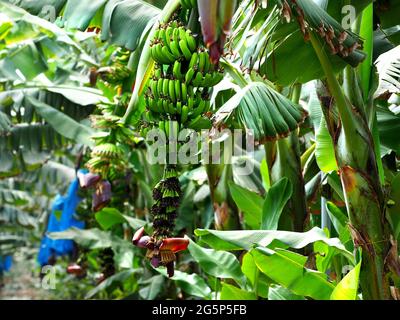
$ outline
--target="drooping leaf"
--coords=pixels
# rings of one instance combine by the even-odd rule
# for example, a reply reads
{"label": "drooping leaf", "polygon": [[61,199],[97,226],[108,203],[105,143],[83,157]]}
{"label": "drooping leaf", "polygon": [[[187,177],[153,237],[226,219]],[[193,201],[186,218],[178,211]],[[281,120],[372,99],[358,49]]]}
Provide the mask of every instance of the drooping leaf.
{"label": "drooping leaf", "polygon": [[230,278],[235,280],[238,284],[243,285],[245,282],[245,278],[241,270],[239,262],[235,256],[231,253],[223,251],[218,251],[211,249],[207,249],[200,246],[191,240],[188,249],[190,253],[195,260],[199,264],[203,271],[215,277],[222,278]]}
{"label": "drooping leaf", "polygon": [[[205,299],[210,299],[211,290],[208,286],[203,278],[196,274],[190,274],[177,270],[175,270],[173,277],[168,279],[176,282],[178,287],[188,294],[199,297]],[[166,269],[157,268],[156,271],[160,273],[166,277],[168,277]]]}
{"label": "drooping leaf", "polygon": [[222,288],[220,296],[220,300],[256,300],[257,298],[254,292],[247,291],[226,283],[222,283]]}
{"label": "drooping leaf", "polygon": [[275,183],[269,190],[266,197],[263,207],[262,219],[261,224],[261,229],[266,230],[277,230],[280,217],[283,210],[287,202],[290,198],[292,194],[292,184],[288,179],[284,177]]}
{"label": "drooping leaf", "polygon": [[277,285],[272,285],[269,287],[268,294],[268,300],[307,300],[302,296],[300,296],[295,294],[288,289],[284,287]]}
{"label": "drooping leaf", "polygon": [[232,197],[236,204],[239,208],[244,214],[244,219],[246,224],[252,229],[256,229],[260,226],[263,204],[264,201],[262,197],[256,193],[239,186],[233,183],[229,183],[229,187]]}
{"label": "drooping leaf", "polygon": [[74,140],[75,142],[90,146],[94,145],[91,137],[93,133],[92,129],[88,127],[77,122],[63,113],[40,101],[30,97],[28,97],[28,101],[35,106],[35,111],[39,114],[59,133],[67,138]]}
{"label": "drooping leaf", "polygon": [[242,265],[241,267],[242,271],[250,282],[253,288],[254,288],[254,292],[257,292],[257,295],[264,298],[268,297],[269,286],[271,281],[264,274],[259,271],[252,255],[248,252],[242,257]]}
{"label": "drooping leaf", "polygon": [[141,271],[140,269],[128,269],[115,274],[111,276],[103,281],[97,286],[91,290],[86,294],[85,299],[89,299],[94,297],[95,296],[100,292],[118,283],[122,283],[132,276],[132,275]]}
{"label": "drooping leaf", "polygon": [[121,213],[118,209],[114,208],[104,208],[95,214],[95,218],[102,228],[106,230],[117,224],[128,223],[133,230],[136,230],[145,225],[145,221],[128,216]]}
{"label": "drooping leaf", "polygon": [[165,277],[162,275],[156,275],[148,279],[139,283],[142,285],[147,285],[143,287],[139,290],[139,294],[142,299],[147,300],[152,300],[156,298],[161,291],[165,282]]}
{"label": "drooping leaf", "polygon": [[250,230],[232,231],[222,231],[207,229],[196,229],[195,234],[201,237],[201,240],[209,245],[213,248],[219,250],[250,250],[255,246],[266,247],[273,243],[281,247],[298,249],[303,248],[309,244],[317,241],[321,241],[336,248],[349,258],[352,259],[352,254],[346,250],[338,238],[328,238],[324,232],[319,227],[316,227],[306,232],[301,233],[285,231]]}
{"label": "drooping leaf", "polygon": [[94,228],[95,229],[90,229],[82,230],[73,227],[65,231],[48,233],[49,238],[56,240],[59,239],[68,239],[73,240],[79,244],[87,248],[92,249],[107,248],[112,246],[112,238],[110,233]]}
{"label": "drooping leaf", "polygon": [[327,128],[326,122],[324,118],[321,118],[321,123],[316,134],[316,146],[315,155],[317,163],[322,172],[329,173],[338,170],[334,149],[333,142],[330,134]]}
{"label": "drooping leaf", "polygon": [[305,268],[307,258],[296,253],[281,249],[273,250],[258,247],[258,248],[252,250],[251,252],[259,269],[269,277],[279,284],[289,289],[295,294],[321,300],[329,300],[330,297],[335,286],[327,280],[326,274]]}
{"label": "drooping leaf", "polygon": [[337,285],[333,291],[331,295],[331,300],[356,300],[357,298],[358,287],[360,270],[361,266],[361,262],[359,262]]}

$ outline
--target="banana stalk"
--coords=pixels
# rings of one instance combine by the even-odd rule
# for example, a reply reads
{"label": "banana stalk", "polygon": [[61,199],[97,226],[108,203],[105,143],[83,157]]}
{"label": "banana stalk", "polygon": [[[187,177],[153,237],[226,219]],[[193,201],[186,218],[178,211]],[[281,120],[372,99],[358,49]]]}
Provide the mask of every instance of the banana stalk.
{"label": "banana stalk", "polygon": [[236,7],[237,1],[235,0],[198,0],[198,8],[201,26],[204,42],[210,52],[211,61],[215,64],[219,61],[220,57],[223,53],[224,46],[226,39],[230,32],[232,20]]}

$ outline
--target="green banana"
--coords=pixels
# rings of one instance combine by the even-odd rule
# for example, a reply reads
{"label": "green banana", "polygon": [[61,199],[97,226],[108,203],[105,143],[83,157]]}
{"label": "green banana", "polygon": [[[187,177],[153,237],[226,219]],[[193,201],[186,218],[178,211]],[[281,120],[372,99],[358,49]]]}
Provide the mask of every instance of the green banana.
{"label": "green banana", "polygon": [[187,87],[186,83],[182,83],[181,86],[181,97],[182,101],[186,102],[187,100]]}
{"label": "green banana", "polygon": [[163,95],[164,97],[168,97],[169,95],[169,84],[170,80],[168,79],[164,79],[163,84],[163,90],[162,88]]}
{"label": "green banana", "polygon": [[160,78],[157,83],[157,89],[153,94],[157,95],[157,98],[160,98],[162,94],[163,84],[164,79],[162,78]]}
{"label": "green banana", "polygon": [[181,114],[182,112],[182,103],[181,101],[177,101],[176,104],[176,110],[178,114]]}
{"label": "green banana", "polygon": [[186,60],[190,60],[192,56],[192,54],[189,49],[185,40],[180,40],[179,42],[179,46]]}
{"label": "green banana", "polygon": [[168,83],[169,83],[168,88],[169,95],[170,99],[172,102],[176,102],[175,87],[175,82],[173,80],[169,80]]}
{"label": "green banana", "polygon": [[182,108],[181,118],[181,122],[182,124],[185,123],[188,119],[189,110],[187,105],[183,105]]}
{"label": "green banana", "polygon": [[168,100],[164,99],[162,101],[162,106],[165,114],[166,112],[167,114],[169,113],[168,104],[169,104]]}
{"label": "green banana", "polygon": [[157,107],[157,111],[160,113],[161,113],[165,112],[163,110],[163,101],[162,99],[158,99],[156,102]]}
{"label": "green banana", "polygon": [[181,51],[180,53],[179,45],[177,41],[173,40],[170,45],[170,49],[172,53],[175,57],[176,59],[180,59],[182,56]]}
{"label": "green banana", "polygon": [[195,87],[201,87],[203,82],[203,77],[201,73],[202,72],[197,72],[195,77],[192,82]]}
{"label": "green banana", "polygon": [[173,67],[173,74],[176,79],[182,80],[183,78],[183,76],[181,72],[181,62],[180,62],[177,60],[176,60]]}
{"label": "green banana", "polygon": [[168,48],[167,46],[163,46],[162,49],[162,54],[166,62],[167,61],[168,61],[167,64],[173,63],[175,60],[175,58]]}
{"label": "green banana", "polygon": [[171,43],[173,30],[172,26],[168,26],[166,29],[165,33],[166,35],[166,44],[169,48],[171,45]]}
{"label": "green banana", "polygon": [[177,100],[182,100],[181,86],[181,82],[178,80],[174,80],[175,91],[175,95]]}
{"label": "green banana", "polygon": [[206,61],[205,57],[206,58],[204,54],[206,52],[201,52],[200,51],[199,56],[198,71],[204,73],[205,71],[204,66],[205,68]]}
{"label": "green banana", "polygon": [[213,75],[209,73],[206,73],[203,82],[203,86],[206,87],[212,87],[213,81]]}
{"label": "green banana", "polygon": [[189,84],[191,81],[195,73],[195,72],[193,68],[191,68],[186,72],[185,79],[186,84]]}
{"label": "green banana", "polygon": [[199,56],[198,52],[194,52],[191,58],[189,65],[189,69],[193,69],[196,65],[197,67]]}
{"label": "green banana", "polygon": [[186,30],[185,34],[186,40],[189,48],[193,53],[196,50],[197,46],[196,41],[190,30]]}

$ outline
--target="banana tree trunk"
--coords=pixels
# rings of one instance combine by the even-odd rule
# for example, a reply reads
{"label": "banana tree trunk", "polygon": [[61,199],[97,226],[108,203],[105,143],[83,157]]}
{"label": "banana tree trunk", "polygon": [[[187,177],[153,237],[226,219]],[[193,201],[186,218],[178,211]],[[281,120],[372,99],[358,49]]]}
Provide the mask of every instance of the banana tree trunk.
{"label": "banana tree trunk", "polygon": [[[391,235],[388,222],[385,215],[385,204],[382,189],[380,183],[376,157],[374,150],[374,141],[368,126],[368,122],[364,115],[358,110],[360,106],[355,107],[345,95],[337,80],[327,55],[316,37],[311,35],[312,44],[326,75],[326,85],[319,88],[318,93],[326,122],[334,144],[335,152],[350,222],[349,226],[355,247],[362,247],[362,266],[360,276],[360,283],[364,299],[390,299],[390,287],[387,276],[387,266],[385,262],[390,260],[391,245],[390,241]],[[339,122],[334,118],[334,109],[338,110]]]}
{"label": "banana tree trunk", "polygon": [[390,250],[390,233],[389,224],[385,216],[385,206],[383,194],[380,185],[374,150],[374,141],[363,118],[358,114],[354,114],[353,118],[359,125],[359,130],[354,132],[352,145],[346,139],[346,133],[342,127],[338,133],[334,124],[332,111],[334,100],[325,88],[319,88],[319,97],[323,107],[326,121],[331,124],[329,129],[334,143],[335,152],[350,222],[349,226],[355,246],[362,248],[362,265],[360,277],[360,282],[364,299],[390,299],[390,289],[386,273],[385,260]]}

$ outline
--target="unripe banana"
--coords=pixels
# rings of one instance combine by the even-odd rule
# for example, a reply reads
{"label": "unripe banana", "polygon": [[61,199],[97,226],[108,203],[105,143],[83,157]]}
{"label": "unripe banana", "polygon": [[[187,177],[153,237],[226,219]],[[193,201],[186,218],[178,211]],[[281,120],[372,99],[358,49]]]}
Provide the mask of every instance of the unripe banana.
{"label": "unripe banana", "polygon": [[191,58],[189,65],[189,69],[193,69],[198,63],[199,56],[198,52],[194,52]]}
{"label": "unripe banana", "polygon": [[181,101],[177,101],[176,104],[176,110],[178,114],[181,114],[182,112],[182,103]]}
{"label": "unripe banana", "polygon": [[180,39],[179,44],[180,49],[184,56],[186,60],[190,60],[192,56],[192,54],[189,49],[185,40],[181,40]]}
{"label": "unripe banana", "polygon": [[190,68],[187,72],[185,76],[185,81],[188,85],[192,80],[192,79],[195,74],[195,72],[193,68]]}
{"label": "unripe banana", "polygon": [[196,41],[190,30],[186,30],[185,35],[188,46],[192,53],[193,52],[196,50],[197,46]]}
{"label": "unripe banana", "polygon": [[168,97],[169,95],[169,82],[172,81],[168,79],[164,79],[163,84],[163,88],[162,90],[164,97]]}
{"label": "unripe banana", "polygon": [[175,58],[170,51],[167,46],[163,46],[162,49],[162,54],[165,60],[166,62],[167,60],[167,64],[173,63],[175,60]]}
{"label": "unripe banana", "polygon": [[179,47],[179,43],[175,40],[171,42],[170,49],[172,53],[175,57],[176,59],[180,59],[182,56],[182,52],[181,54]]}
{"label": "unripe banana", "polygon": [[181,123],[184,124],[188,119],[189,110],[187,105],[183,105],[182,108],[181,119]]}
{"label": "unripe banana", "polygon": [[212,87],[213,85],[213,78],[212,74],[208,73],[206,73],[203,82],[203,86],[206,87]]}
{"label": "unripe banana", "polygon": [[203,76],[202,76],[201,72],[197,72],[195,77],[192,82],[195,87],[201,87],[202,85],[203,80]]}
{"label": "unripe banana", "polygon": [[204,69],[206,62],[205,52],[201,52],[199,53],[199,57],[198,62],[199,60],[198,67],[198,71],[204,73],[205,71]]}
{"label": "unripe banana", "polygon": [[159,98],[162,96],[163,84],[164,79],[162,78],[160,78],[157,83],[157,88],[156,92],[153,92],[153,94],[157,95],[158,99]]}
{"label": "unripe banana", "polygon": [[173,74],[176,79],[182,80],[183,78],[183,76],[181,72],[181,62],[180,62],[177,60],[176,60],[173,67]]}
{"label": "unripe banana", "polygon": [[172,102],[176,102],[175,87],[175,82],[173,80],[169,80],[169,86],[168,84],[169,94],[170,99]]}
{"label": "unripe banana", "polygon": [[187,87],[186,83],[182,83],[181,86],[181,98],[183,102],[186,102],[188,97],[187,94]]}
{"label": "unripe banana", "polygon": [[182,102],[181,86],[181,82],[178,80],[174,80],[175,90],[175,95],[177,100],[181,100]]}

